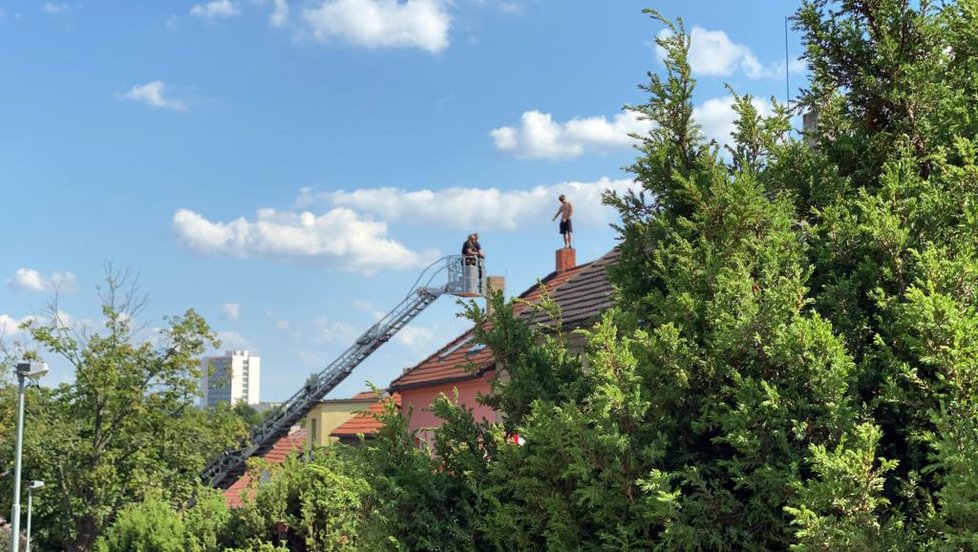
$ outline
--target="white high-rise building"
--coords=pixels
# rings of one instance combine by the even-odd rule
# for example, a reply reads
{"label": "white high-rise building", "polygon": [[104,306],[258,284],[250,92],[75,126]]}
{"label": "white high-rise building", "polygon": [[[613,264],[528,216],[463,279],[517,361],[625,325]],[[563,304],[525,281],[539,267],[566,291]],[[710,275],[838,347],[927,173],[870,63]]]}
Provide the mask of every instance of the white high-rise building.
{"label": "white high-rise building", "polygon": [[219,402],[225,402],[233,404],[244,402],[250,405],[255,405],[259,404],[260,357],[251,355],[245,350],[228,350],[224,356],[205,357],[202,362],[202,370],[204,374],[201,380],[201,405],[206,407],[214,405]]}

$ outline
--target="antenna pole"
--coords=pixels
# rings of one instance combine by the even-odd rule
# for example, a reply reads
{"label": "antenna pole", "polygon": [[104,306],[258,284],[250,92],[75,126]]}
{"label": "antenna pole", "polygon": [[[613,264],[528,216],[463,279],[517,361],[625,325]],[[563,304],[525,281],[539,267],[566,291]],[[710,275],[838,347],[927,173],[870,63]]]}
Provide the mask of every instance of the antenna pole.
{"label": "antenna pole", "polygon": [[790,105],[790,87],[789,66],[788,43],[788,18],[789,17],[785,16],[784,24],[785,34],[785,66],[786,88],[786,103]]}

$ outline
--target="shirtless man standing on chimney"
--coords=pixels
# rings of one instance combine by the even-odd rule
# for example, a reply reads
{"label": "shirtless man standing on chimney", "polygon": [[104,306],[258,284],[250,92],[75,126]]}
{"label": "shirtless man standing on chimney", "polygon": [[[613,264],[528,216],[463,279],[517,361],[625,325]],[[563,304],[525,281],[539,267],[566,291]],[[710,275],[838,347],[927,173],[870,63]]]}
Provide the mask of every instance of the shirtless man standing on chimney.
{"label": "shirtless man standing on chimney", "polygon": [[561,219],[559,227],[559,232],[563,235],[564,245],[565,248],[571,248],[572,233],[573,231],[571,218],[573,214],[573,208],[571,203],[565,199],[565,195],[561,194],[558,198],[561,204],[554,216],[552,218],[554,221],[559,215]]}

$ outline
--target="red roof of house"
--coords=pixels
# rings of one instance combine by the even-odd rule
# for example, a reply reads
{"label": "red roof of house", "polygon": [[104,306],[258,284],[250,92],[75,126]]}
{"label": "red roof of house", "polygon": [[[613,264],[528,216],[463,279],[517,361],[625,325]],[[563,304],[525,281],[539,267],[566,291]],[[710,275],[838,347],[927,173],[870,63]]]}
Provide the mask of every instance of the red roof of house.
{"label": "red roof of house", "polygon": [[[332,431],[330,435],[337,438],[350,437],[355,437],[359,435],[368,435],[376,433],[380,429],[381,424],[377,417],[382,413],[385,406],[386,400],[393,399],[396,406],[400,408],[401,402],[401,398],[399,394],[393,393],[391,398],[379,400],[369,406],[367,410],[361,412]],[[372,396],[377,397],[372,392]]]}
{"label": "red roof of house", "polygon": [[[608,269],[617,262],[620,250],[616,247],[601,257],[589,263],[569,282],[550,292],[552,298],[560,307],[561,325],[566,329],[578,328],[592,324],[597,316],[614,305],[614,290],[607,276]],[[545,312],[536,309],[528,311],[523,314],[532,325],[549,325],[553,322]]]}
{"label": "red roof of house", "polygon": [[[289,455],[302,450],[305,446],[307,434],[305,429],[294,426],[290,432],[278,440],[267,453],[261,457],[266,461],[273,464],[282,464]],[[226,503],[229,508],[240,507],[243,503],[245,493],[249,498],[253,498],[256,491],[251,485],[251,475],[246,471],[242,476],[229,486],[224,492]]]}
{"label": "red roof of house", "polygon": [[[613,303],[613,290],[606,276],[608,266],[616,261],[618,253],[617,248],[595,261],[580,265],[560,273],[553,272],[519,296],[526,303],[517,303],[514,307],[515,314],[528,318],[533,324],[548,324],[549,318],[539,310],[529,309],[527,303],[536,303],[545,291],[561,306],[563,325],[568,328],[584,325]],[[462,381],[479,377],[494,367],[493,355],[487,348],[471,343],[474,332],[470,329],[447,344],[422,362],[407,370],[391,382],[390,390],[405,390],[443,383]]]}

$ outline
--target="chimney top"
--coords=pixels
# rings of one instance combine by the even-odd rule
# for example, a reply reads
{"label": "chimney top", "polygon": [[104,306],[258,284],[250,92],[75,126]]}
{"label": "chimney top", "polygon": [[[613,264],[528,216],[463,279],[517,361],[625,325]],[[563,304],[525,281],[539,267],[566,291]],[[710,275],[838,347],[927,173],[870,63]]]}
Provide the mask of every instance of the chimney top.
{"label": "chimney top", "polygon": [[502,293],[505,297],[505,277],[501,276],[488,276],[486,283],[486,291],[485,295],[487,299],[486,304],[487,315],[492,313],[492,304],[489,298],[492,294],[497,292]]}
{"label": "chimney top", "polygon": [[576,265],[576,251],[572,248],[561,248],[556,250],[555,254],[556,262],[556,267],[555,269],[556,273],[561,273],[574,268]]}

